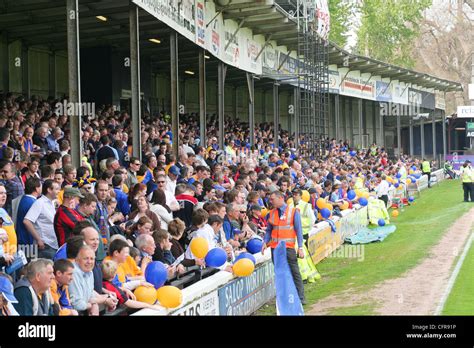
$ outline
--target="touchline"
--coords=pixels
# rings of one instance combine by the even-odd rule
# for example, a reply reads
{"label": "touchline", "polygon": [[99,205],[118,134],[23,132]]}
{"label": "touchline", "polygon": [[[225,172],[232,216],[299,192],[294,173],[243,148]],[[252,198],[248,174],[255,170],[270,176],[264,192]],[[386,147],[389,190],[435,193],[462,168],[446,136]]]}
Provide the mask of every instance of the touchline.
{"label": "touchline", "polygon": [[18,338],[46,338],[50,341],[55,341],[55,325],[39,325],[29,324],[29,322],[25,322],[27,324],[18,326]]}

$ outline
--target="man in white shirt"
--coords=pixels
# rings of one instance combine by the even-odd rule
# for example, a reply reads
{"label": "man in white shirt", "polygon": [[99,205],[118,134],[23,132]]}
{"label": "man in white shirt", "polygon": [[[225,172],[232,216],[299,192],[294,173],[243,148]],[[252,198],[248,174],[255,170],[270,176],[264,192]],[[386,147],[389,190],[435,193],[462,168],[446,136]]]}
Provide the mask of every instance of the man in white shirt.
{"label": "man in white shirt", "polygon": [[[208,219],[207,223],[194,232],[193,238],[201,237],[206,239],[208,241],[209,249],[210,250],[217,247],[221,244],[221,236],[220,231],[223,225],[223,220],[220,216],[216,215],[211,215]],[[185,259],[196,259],[189,246],[185,253]],[[227,272],[232,272],[232,268],[231,268],[226,261],[219,269],[229,271]]]}
{"label": "man in white shirt", "polygon": [[180,169],[175,165],[174,165],[169,168],[168,172],[168,176],[166,178],[166,190],[175,195],[176,186],[177,184],[177,180],[180,174]]}
{"label": "man in white shirt", "polygon": [[158,188],[164,192],[166,197],[166,204],[173,212],[176,211],[180,210],[180,206],[176,198],[174,193],[172,193],[166,189],[166,176],[164,175],[158,175],[156,178],[156,182],[158,186]]}
{"label": "man in white shirt", "polygon": [[390,187],[385,174],[379,175],[381,174],[377,174],[377,176],[380,180],[379,184],[376,186],[375,190],[378,198],[385,202],[385,206],[387,206],[388,202],[388,195],[389,189]]}
{"label": "man in white shirt", "polygon": [[35,201],[24,218],[23,222],[27,230],[33,237],[38,247],[38,257],[41,258],[53,259],[56,252],[59,247],[54,228],[54,218],[56,211],[55,206],[53,201],[56,199],[60,190],[59,184],[52,180],[49,179],[44,182],[42,190],[42,196]]}

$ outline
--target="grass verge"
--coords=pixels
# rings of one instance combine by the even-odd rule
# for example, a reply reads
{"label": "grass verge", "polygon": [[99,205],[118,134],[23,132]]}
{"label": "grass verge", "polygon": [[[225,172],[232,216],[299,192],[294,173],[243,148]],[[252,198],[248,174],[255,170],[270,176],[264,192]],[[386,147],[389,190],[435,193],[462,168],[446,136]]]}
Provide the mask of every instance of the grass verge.
{"label": "grass verge", "polygon": [[[423,190],[420,198],[416,199],[413,205],[408,207],[396,218],[392,218],[391,223],[395,224],[397,228],[396,232],[387,237],[383,242],[364,245],[363,258],[328,258],[319,263],[317,267],[322,276],[321,280],[315,283],[305,285],[305,291],[308,304],[305,308],[326,297],[348,289],[358,292],[366,291],[382,281],[398,277],[415,266],[428,256],[429,251],[441,238],[443,234],[456,220],[474,206],[470,203],[462,203],[462,190],[459,181],[450,181],[444,181],[430,189]],[[259,311],[256,315],[276,315],[275,306],[268,306]],[[363,314],[357,311],[359,305],[349,309],[350,314]],[[345,314],[344,308],[340,308],[339,315]]]}

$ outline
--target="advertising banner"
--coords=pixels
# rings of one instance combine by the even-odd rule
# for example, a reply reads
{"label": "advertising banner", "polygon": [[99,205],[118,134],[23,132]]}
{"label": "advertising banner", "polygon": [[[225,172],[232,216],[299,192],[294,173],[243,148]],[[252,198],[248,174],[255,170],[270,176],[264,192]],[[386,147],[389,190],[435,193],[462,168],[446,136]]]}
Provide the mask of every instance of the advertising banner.
{"label": "advertising banner", "polygon": [[262,71],[262,54],[257,58],[258,55],[266,39],[262,36],[257,36],[253,37],[252,32],[250,29],[243,28],[239,33],[239,46],[242,48],[240,58],[241,61],[240,64],[241,69],[261,75]]}
{"label": "advertising banner", "polygon": [[174,0],[133,0],[134,3],[153,16],[169,26],[191,41],[196,42],[196,20],[195,16],[196,14],[194,0],[184,0],[180,1]]}
{"label": "advertising banner", "polygon": [[392,101],[392,92],[389,86],[391,84],[388,82],[380,81],[376,81],[376,99],[377,101],[390,102]]}
{"label": "advertising banner", "polygon": [[278,68],[277,64],[278,60],[278,55],[279,51],[276,50],[272,44],[268,44],[265,48],[263,54],[262,52],[263,58],[263,67],[271,71],[276,71],[277,67]]}
{"label": "advertising banner", "polygon": [[435,95],[432,93],[424,91],[419,90],[409,87],[408,90],[408,103],[411,105],[415,105],[420,106],[424,108],[431,109],[435,109]]}
{"label": "advertising banner", "polygon": [[474,106],[458,106],[457,109],[457,118],[474,118]]}
{"label": "advertising banner", "polygon": [[397,104],[408,105],[408,88],[405,83],[399,83],[399,81],[397,80],[393,80],[390,86],[392,98],[392,102]]}
{"label": "advertising banner", "polygon": [[333,232],[330,226],[325,227],[319,230],[314,233],[310,234],[308,242],[308,251],[315,265],[325,258],[340,246],[343,242],[341,231],[341,225],[340,221],[336,221],[336,232]]}
{"label": "advertising banner", "polygon": [[[226,63],[236,67],[240,67],[240,51],[241,49],[239,43],[239,35],[232,36],[238,28],[238,24],[236,22],[229,20],[224,21],[224,26],[223,30],[224,34],[224,40],[222,43],[224,51],[223,52],[222,60]],[[227,47],[227,49],[224,48]]]}
{"label": "advertising banner", "polygon": [[173,316],[200,316],[215,315],[219,315],[219,305],[218,294],[217,290],[216,290],[194,301],[172,313]]}
{"label": "advertising banner", "polygon": [[448,155],[444,157],[446,161],[452,162],[453,168],[453,169],[458,170],[460,169],[467,159],[468,160],[472,162],[470,163],[474,163],[474,155]]}
{"label": "advertising banner", "polygon": [[355,73],[349,72],[342,83],[340,89],[340,94],[364,99],[375,100],[375,81],[372,81],[367,78],[361,77]]}
{"label": "advertising banner", "polygon": [[249,315],[253,313],[264,304],[270,300],[275,296],[274,271],[272,262],[269,261],[257,266],[254,272],[249,277],[240,277],[234,280],[222,287],[218,290],[219,306],[219,311],[220,315]]}
{"label": "advertising banner", "polygon": [[223,26],[224,26],[222,14],[216,15],[216,14],[213,8],[214,3],[210,2],[211,3],[206,4],[205,19],[206,17],[205,23],[210,23],[206,30],[206,38],[205,43],[207,51],[216,57],[216,58],[221,59],[222,52],[223,48],[221,47],[224,43],[223,32]]}
{"label": "advertising banner", "polygon": [[446,108],[446,103],[444,93],[445,92],[437,91],[435,93],[435,107],[436,109],[445,110]]}
{"label": "advertising banner", "polygon": [[205,7],[204,0],[196,0],[196,43],[200,46],[204,48],[206,47],[206,32],[205,11]]}
{"label": "advertising banner", "polygon": [[341,78],[340,77],[339,71],[329,69],[329,93],[339,94],[339,90],[340,82]]}

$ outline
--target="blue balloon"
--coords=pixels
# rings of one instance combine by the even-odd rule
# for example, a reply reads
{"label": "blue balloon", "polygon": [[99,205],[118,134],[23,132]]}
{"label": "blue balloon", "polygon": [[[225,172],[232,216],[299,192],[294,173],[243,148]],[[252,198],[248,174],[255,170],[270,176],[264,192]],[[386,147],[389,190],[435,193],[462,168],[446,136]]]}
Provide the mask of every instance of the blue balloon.
{"label": "blue balloon", "polygon": [[328,219],[330,217],[331,213],[332,212],[328,209],[326,208],[322,208],[320,214],[321,212],[321,216],[325,219]]}
{"label": "blue balloon", "polygon": [[218,267],[223,266],[227,259],[227,255],[224,249],[220,248],[214,248],[210,250],[209,251],[206,256],[205,259],[206,266],[214,267]]}
{"label": "blue balloon", "polygon": [[384,226],[385,224],[385,220],[381,218],[378,220],[378,225],[380,226]]}
{"label": "blue balloon", "polygon": [[415,174],[414,173],[414,177],[417,179],[420,179],[421,178],[421,174],[419,173]]}
{"label": "blue balloon", "polygon": [[356,198],[356,194],[354,190],[349,190],[347,194],[347,198],[350,200],[352,200]]}
{"label": "blue balloon", "polygon": [[253,238],[247,242],[246,248],[248,252],[252,253],[250,254],[255,254],[261,251],[263,245],[263,241],[257,238]]}
{"label": "blue balloon", "polygon": [[53,262],[54,261],[61,259],[66,259],[67,257],[67,243],[65,243],[59,248],[53,258]]}
{"label": "blue balloon", "polygon": [[167,270],[165,266],[162,262],[158,261],[154,261],[150,263],[149,263],[145,271],[145,277],[146,281],[154,285],[155,289],[157,289],[164,285],[167,279]]}
{"label": "blue balloon", "polygon": [[410,196],[408,199],[409,202],[412,202],[416,199],[412,196]]}
{"label": "blue balloon", "polygon": [[401,178],[401,174],[399,173],[397,173],[396,176],[397,179],[400,179]]}
{"label": "blue balloon", "polygon": [[350,156],[354,157],[356,155],[356,151],[352,150],[353,151],[350,151],[349,155],[350,153]]}
{"label": "blue balloon", "polygon": [[399,183],[398,182],[394,184],[395,188],[398,188],[399,187]]}
{"label": "blue balloon", "polygon": [[417,170],[416,166],[413,165],[411,168],[414,172],[415,171]]}
{"label": "blue balloon", "polygon": [[362,206],[366,206],[368,204],[368,200],[366,198],[362,197],[359,199],[359,204]]}
{"label": "blue balloon", "polygon": [[251,260],[254,264],[254,265],[256,264],[256,260],[254,256],[250,253],[248,252],[244,252],[240,254],[235,258],[234,263],[241,259],[246,258]]}

